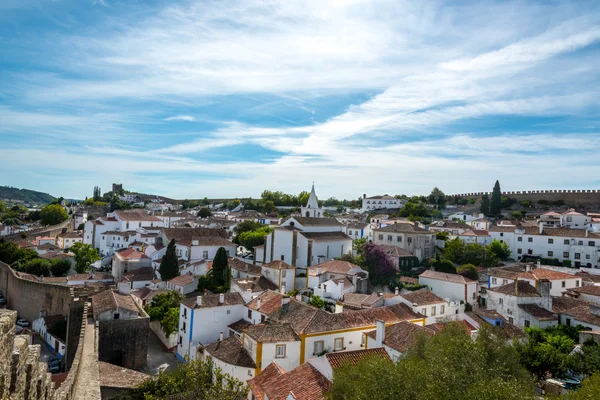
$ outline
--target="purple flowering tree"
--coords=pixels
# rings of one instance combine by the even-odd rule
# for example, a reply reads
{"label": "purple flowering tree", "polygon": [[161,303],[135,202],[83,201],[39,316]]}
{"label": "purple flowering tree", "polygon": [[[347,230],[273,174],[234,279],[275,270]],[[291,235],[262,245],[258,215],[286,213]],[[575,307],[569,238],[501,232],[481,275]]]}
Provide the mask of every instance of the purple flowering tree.
{"label": "purple flowering tree", "polygon": [[366,243],[362,249],[362,260],[365,267],[369,272],[369,279],[375,284],[386,284],[389,280],[391,278],[396,275],[397,270],[391,258],[380,246],[372,243]]}

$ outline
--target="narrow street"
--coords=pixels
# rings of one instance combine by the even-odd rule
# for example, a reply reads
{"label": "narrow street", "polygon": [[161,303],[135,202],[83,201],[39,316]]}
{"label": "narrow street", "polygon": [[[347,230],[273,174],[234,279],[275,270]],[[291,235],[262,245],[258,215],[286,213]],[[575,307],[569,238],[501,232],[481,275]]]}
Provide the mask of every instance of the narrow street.
{"label": "narrow street", "polygon": [[148,350],[147,361],[148,373],[152,375],[157,375],[161,371],[174,371],[180,363],[173,353],[167,351],[159,339],[154,332],[150,331],[149,336]]}

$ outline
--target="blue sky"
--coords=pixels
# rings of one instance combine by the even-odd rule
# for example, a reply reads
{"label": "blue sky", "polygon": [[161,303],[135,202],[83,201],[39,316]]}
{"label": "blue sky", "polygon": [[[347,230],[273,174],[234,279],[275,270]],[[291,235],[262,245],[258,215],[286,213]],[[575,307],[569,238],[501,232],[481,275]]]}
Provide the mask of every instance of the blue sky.
{"label": "blue sky", "polygon": [[305,1],[19,0],[0,1],[0,184],[34,189],[76,199],[91,195],[95,184],[107,190],[112,182],[122,182],[127,189],[179,198],[258,196],[265,189],[297,193],[315,183],[319,196],[345,198],[388,193],[427,194],[434,185],[449,193],[490,190],[498,178],[505,190],[546,189],[600,189],[600,3],[596,1],[437,1],[365,0]]}

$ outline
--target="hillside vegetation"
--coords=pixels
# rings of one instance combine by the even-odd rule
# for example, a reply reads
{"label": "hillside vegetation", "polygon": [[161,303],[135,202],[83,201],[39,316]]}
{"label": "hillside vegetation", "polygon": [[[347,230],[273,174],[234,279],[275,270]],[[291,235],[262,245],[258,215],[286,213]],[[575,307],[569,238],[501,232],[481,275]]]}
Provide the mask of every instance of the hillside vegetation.
{"label": "hillside vegetation", "polygon": [[51,202],[55,200],[55,198],[49,194],[35,191],[27,189],[20,189],[12,187],[6,186],[0,186],[0,199],[14,200],[18,200],[30,203],[39,204],[46,204]]}

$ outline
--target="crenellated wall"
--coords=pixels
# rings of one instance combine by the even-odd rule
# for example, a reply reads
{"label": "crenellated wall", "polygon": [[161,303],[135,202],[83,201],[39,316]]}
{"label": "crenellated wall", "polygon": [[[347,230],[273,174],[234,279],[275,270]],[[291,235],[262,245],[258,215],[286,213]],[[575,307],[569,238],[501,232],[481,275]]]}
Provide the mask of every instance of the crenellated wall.
{"label": "crenellated wall", "polygon": [[[528,200],[534,202],[541,200],[555,201],[562,200],[567,205],[596,205],[600,204],[600,190],[593,190],[542,190],[520,191],[510,191],[502,192],[502,195],[508,197],[517,199],[519,201]],[[452,197],[461,198],[467,198],[480,197],[485,194],[491,196],[492,192],[471,192],[467,193],[449,195]]]}

